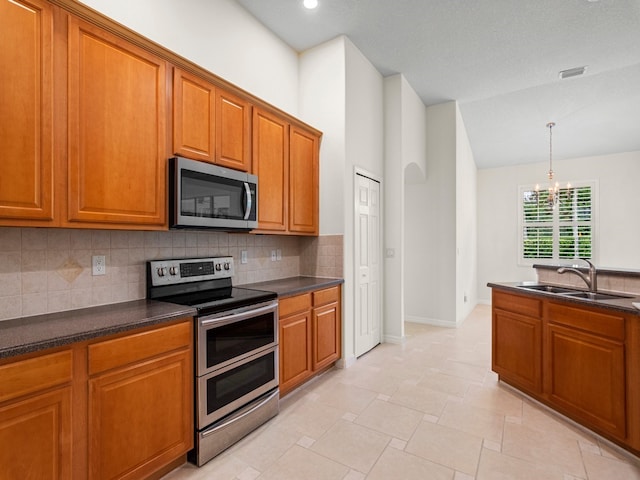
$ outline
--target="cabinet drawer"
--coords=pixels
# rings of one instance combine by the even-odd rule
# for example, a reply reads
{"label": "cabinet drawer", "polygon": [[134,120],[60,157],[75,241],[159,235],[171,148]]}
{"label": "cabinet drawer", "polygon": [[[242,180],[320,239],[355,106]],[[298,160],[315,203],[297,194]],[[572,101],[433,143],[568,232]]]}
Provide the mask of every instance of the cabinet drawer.
{"label": "cabinet drawer", "polygon": [[542,313],[541,305],[541,301],[534,298],[527,297],[493,290],[492,297],[492,303],[493,307],[519,314],[526,315],[531,317],[540,318]]}
{"label": "cabinet drawer", "polygon": [[608,337],[620,341],[624,341],[625,337],[625,318],[621,315],[611,314],[593,310],[588,310],[583,307],[577,308],[565,304],[555,303],[549,303],[548,308],[547,315],[550,322],[563,325]]}
{"label": "cabinet drawer", "polygon": [[188,347],[192,340],[192,321],[187,321],[179,324],[163,327],[94,344],[89,346],[89,374],[91,375],[117,367],[122,366],[184,347]]}
{"label": "cabinet drawer", "polygon": [[314,307],[324,305],[329,303],[338,301],[339,297],[339,287],[335,287],[329,288],[313,292],[313,303]]}
{"label": "cabinet drawer", "polygon": [[72,354],[70,350],[48,354],[0,366],[0,402],[45,389],[57,385],[70,382],[72,378]]}
{"label": "cabinet drawer", "polygon": [[308,310],[311,308],[311,296],[310,292],[305,294],[299,295],[282,299],[279,302],[279,316],[283,317]]}

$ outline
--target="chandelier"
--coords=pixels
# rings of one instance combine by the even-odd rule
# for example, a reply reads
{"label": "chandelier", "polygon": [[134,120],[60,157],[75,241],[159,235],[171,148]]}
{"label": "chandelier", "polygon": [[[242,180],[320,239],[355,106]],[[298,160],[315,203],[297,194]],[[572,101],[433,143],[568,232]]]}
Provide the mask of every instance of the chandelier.
{"label": "chandelier", "polygon": [[[548,176],[549,184],[547,194],[546,203],[550,209],[554,209],[557,205],[559,201],[559,183],[554,181],[554,174],[552,162],[552,128],[556,125],[555,122],[549,122],[546,126],[549,130],[549,167]],[[535,190],[536,198],[539,198],[540,185],[536,185]],[[570,185],[567,186],[569,189]]]}

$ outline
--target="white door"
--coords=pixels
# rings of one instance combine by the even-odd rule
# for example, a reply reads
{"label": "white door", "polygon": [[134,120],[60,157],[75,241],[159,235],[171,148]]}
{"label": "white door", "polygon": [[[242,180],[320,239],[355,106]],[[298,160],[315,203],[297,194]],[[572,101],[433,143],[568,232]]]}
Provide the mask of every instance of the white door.
{"label": "white door", "polygon": [[380,266],[381,257],[380,244],[380,183],[358,173],[355,180],[356,211],[355,234],[356,289],[355,314],[355,355],[359,356],[365,353],[380,343],[381,335],[381,289]]}

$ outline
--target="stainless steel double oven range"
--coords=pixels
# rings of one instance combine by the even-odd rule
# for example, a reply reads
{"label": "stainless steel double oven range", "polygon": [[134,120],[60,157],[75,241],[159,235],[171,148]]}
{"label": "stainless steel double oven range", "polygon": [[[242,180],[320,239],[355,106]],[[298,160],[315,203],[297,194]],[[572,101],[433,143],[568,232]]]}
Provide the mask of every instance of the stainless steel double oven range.
{"label": "stainless steel double oven range", "polygon": [[147,262],[147,298],[191,306],[197,310],[195,334],[195,447],[189,454],[189,460],[200,466],[278,413],[279,409],[278,368],[278,312],[277,295],[272,292],[233,287],[231,281],[234,271],[233,256],[152,261]]}

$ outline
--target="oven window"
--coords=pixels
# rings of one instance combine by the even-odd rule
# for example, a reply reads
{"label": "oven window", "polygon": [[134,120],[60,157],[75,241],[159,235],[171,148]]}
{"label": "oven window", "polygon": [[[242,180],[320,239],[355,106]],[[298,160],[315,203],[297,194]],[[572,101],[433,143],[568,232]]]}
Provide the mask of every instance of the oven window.
{"label": "oven window", "polygon": [[236,400],[250,393],[261,386],[273,381],[276,377],[275,366],[275,350],[271,352],[223,373],[215,376],[207,380],[207,416],[217,410],[230,404]]}
{"label": "oven window", "polygon": [[229,360],[257,349],[271,345],[275,342],[276,335],[275,330],[275,313],[273,311],[244,320],[213,328],[206,331],[206,365],[208,369]]}
{"label": "oven window", "polygon": [[244,219],[245,209],[245,191],[244,182],[237,180],[229,179],[183,169],[181,180],[181,215],[186,216],[235,219],[240,220]]}

